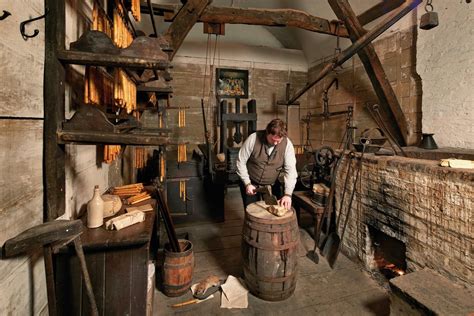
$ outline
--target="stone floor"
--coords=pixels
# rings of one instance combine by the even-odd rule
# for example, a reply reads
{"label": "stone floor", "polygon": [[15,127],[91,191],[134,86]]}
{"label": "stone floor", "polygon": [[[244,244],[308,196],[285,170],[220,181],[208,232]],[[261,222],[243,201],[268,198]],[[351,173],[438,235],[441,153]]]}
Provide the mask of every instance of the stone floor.
{"label": "stone floor", "polygon": [[[267,302],[249,294],[249,306],[245,309],[220,309],[220,293],[213,298],[201,303],[178,308],[171,308],[170,305],[186,301],[192,299],[191,292],[176,298],[168,298],[158,290],[155,291],[154,304],[154,315],[161,315],[279,315],[285,315],[296,313],[300,315],[389,315],[389,301],[387,292],[382,288],[354,263],[342,255],[340,255],[333,271],[322,257],[318,265],[306,256],[308,251],[312,250],[313,240],[305,228],[300,228],[300,234],[301,241],[298,251],[298,275],[295,293],[285,301],[277,302]],[[240,248],[243,219],[243,208],[238,189],[230,188],[226,196],[225,205],[225,215],[226,221],[222,223],[206,223],[177,228],[178,232],[187,232],[194,246],[195,266],[193,281],[198,281],[212,274],[224,277],[230,274],[236,276],[243,276]]]}

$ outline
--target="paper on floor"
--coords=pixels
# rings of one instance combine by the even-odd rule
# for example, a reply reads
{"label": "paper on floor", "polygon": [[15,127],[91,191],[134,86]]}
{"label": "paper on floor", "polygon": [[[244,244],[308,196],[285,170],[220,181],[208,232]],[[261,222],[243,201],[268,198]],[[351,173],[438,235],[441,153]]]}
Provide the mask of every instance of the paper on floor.
{"label": "paper on floor", "polygon": [[240,280],[233,276],[229,275],[225,283],[221,285],[222,292],[221,299],[221,308],[248,308],[248,291]]}

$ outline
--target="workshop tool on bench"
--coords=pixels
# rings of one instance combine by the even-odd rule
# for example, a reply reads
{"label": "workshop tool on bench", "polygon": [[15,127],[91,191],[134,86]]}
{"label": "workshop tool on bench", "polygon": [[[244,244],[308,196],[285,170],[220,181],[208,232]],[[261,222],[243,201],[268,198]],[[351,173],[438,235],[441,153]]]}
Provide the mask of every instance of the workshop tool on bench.
{"label": "workshop tool on bench", "polygon": [[81,220],[54,220],[56,221],[47,222],[33,227],[26,230],[15,237],[7,240],[2,247],[2,258],[8,258],[22,254],[43,246],[48,302],[48,307],[49,315],[58,315],[56,300],[53,259],[52,255],[57,252],[60,248],[74,241],[75,249],[79,262],[85,286],[91,309],[91,314],[95,316],[99,315],[83,250],[80,236],[83,232],[83,225]]}
{"label": "workshop tool on bench", "polygon": [[[323,249],[322,254],[327,260],[331,268],[333,268],[339,254],[341,245],[348,222],[352,209],[352,204],[354,197],[357,183],[359,179],[362,167],[362,160],[369,141],[367,140],[363,145],[363,149],[357,166],[355,170],[355,174],[356,174],[351,194],[343,227],[339,238],[338,232],[340,219],[343,213],[342,206],[342,200],[341,205],[340,212],[336,227],[336,231],[329,235]],[[346,182],[349,175],[349,173],[346,178]]]}
{"label": "workshop tool on bench", "polygon": [[278,205],[278,201],[276,197],[272,194],[272,190],[270,185],[264,185],[266,186],[261,186],[256,189],[257,194],[258,193],[261,193],[265,203],[268,205]]}

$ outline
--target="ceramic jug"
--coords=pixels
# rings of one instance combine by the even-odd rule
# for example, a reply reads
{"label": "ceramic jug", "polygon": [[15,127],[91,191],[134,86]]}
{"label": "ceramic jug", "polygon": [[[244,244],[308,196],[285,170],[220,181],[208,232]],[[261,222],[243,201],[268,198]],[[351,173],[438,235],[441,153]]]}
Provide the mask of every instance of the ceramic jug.
{"label": "ceramic jug", "polygon": [[96,228],[102,226],[103,224],[104,201],[102,200],[98,184],[94,188],[94,194],[92,198],[87,205],[87,228]]}

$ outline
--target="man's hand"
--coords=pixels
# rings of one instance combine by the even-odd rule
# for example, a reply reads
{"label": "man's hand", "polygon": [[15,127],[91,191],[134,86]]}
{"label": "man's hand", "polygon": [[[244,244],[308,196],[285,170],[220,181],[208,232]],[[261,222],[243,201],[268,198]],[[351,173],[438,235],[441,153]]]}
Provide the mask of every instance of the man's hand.
{"label": "man's hand", "polygon": [[291,197],[286,195],[285,195],[278,201],[280,206],[282,206],[289,210],[291,209],[292,201]]}
{"label": "man's hand", "polygon": [[254,185],[250,184],[246,186],[246,194],[249,195],[255,195],[256,193],[256,187]]}

